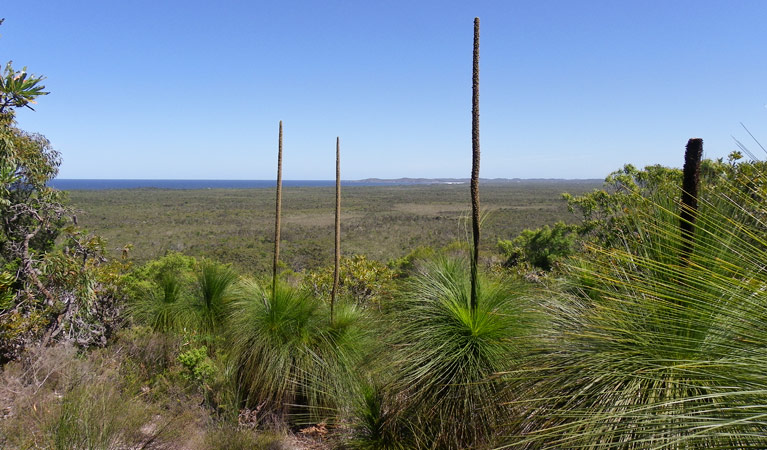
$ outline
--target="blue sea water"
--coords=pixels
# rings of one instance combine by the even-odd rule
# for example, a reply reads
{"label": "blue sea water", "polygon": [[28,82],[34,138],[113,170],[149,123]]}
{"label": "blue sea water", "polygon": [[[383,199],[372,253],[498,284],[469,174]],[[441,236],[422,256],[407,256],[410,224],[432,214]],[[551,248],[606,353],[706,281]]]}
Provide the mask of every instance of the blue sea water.
{"label": "blue sea water", "polygon": [[[61,190],[97,190],[120,189],[152,188],[163,189],[229,189],[252,188],[273,188],[276,184],[276,180],[148,180],[142,179],[138,180],[122,179],[54,179],[49,182],[49,186]],[[330,187],[335,186],[335,180],[283,180],[283,187]],[[358,181],[342,181],[342,185],[349,186],[373,186],[389,185],[393,183]]]}

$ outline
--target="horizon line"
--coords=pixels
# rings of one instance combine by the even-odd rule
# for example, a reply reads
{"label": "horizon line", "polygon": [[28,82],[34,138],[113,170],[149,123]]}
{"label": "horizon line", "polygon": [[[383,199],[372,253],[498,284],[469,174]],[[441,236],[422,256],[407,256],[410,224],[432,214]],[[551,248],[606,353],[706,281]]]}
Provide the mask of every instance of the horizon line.
{"label": "horizon line", "polygon": [[[207,178],[65,178],[55,177],[50,180],[66,181],[168,181],[274,181],[276,184],[276,179],[253,179]],[[351,182],[357,182],[373,180],[388,181],[411,180],[470,180],[470,177],[404,177],[392,178],[369,177],[357,179],[343,179],[340,181]],[[596,180],[604,181],[604,178],[575,178],[553,177],[534,177],[526,178],[516,177],[512,178],[500,177],[488,178],[480,176],[480,180],[486,180],[490,181],[499,180],[507,180],[511,181],[518,180],[585,180],[587,181]],[[331,181],[335,182],[335,179],[328,179],[296,178],[294,179],[284,179],[284,181]]]}

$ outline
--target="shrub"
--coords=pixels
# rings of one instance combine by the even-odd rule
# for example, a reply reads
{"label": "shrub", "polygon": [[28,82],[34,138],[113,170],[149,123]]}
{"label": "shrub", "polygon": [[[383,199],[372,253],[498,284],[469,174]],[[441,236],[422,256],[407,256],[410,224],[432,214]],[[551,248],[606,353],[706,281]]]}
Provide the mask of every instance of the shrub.
{"label": "shrub", "polygon": [[353,434],[347,443],[350,448],[358,450],[403,450],[409,448],[409,440],[403,431],[406,427],[397,422],[397,417],[393,415],[386,404],[384,391],[381,386],[365,383],[359,393],[359,401],[353,411]]}
{"label": "shrub", "polygon": [[[376,303],[387,297],[392,289],[392,281],[394,274],[387,266],[379,262],[367,259],[364,255],[356,255],[341,258],[339,276],[340,294],[348,300],[351,300],[361,305],[367,305],[371,303]],[[329,266],[310,273],[306,280],[315,296],[323,299],[330,298],[333,282],[333,266]]]}
{"label": "shrub", "polygon": [[567,225],[562,221],[555,223],[553,227],[546,225],[535,230],[525,229],[519,236],[512,240],[499,240],[498,245],[506,260],[503,264],[508,267],[514,267],[520,264],[528,264],[538,269],[548,271],[552,269],[556,263],[570,256],[574,252],[576,226]]}
{"label": "shrub", "polygon": [[178,359],[185,370],[184,377],[191,381],[204,383],[214,375],[216,369],[212,361],[208,356],[208,352],[207,347],[203,346],[198,348],[193,348],[179,354]]}
{"label": "shrub", "polygon": [[137,269],[125,277],[123,282],[129,299],[128,310],[136,322],[149,326],[156,332],[182,331],[191,321],[188,305],[191,301],[189,297],[194,285],[194,269],[197,263],[195,259],[178,253],[171,253],[157,260],[152,261]]}
{"label": "shrub", "polygon": [[230,267],[207,261],[203,261],[197,271],[197,294],[191,298],[191,312],[194,322],[194,328],[203,335],[211,335],[222,332],[228,312],[232,288],[239,276]]}

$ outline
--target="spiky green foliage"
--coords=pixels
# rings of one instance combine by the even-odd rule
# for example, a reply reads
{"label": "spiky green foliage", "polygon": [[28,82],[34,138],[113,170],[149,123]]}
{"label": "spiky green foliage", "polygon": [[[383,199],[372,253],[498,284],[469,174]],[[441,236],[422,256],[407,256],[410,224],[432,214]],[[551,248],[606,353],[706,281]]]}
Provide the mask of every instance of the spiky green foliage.
{"label": "spiky green foliage", "polygon": [[196,328],[200,333],[211,334],[223,331],[224,324],[228,314],[229,305],[232,299],[232,288],[238,279],[238,275],[231,267],[204,260],[200,265],[197,275],[197,285],[198,291],[196,296],[192,298],[191,307]]}
{"label": "spiky green foliage", "polygon": [[355,383],[355,371],[362,357],[365,342],[360,311],[349,305],[337,304],[335,321],[331,324],[326,305],[303,291],[278,283],[275,293],[264,290],[257,282],[245,281],[234,303],[229,329],[231,354],[236,380],[246,406],[271,412],[284,419],[297,422],[332,418],[348,402]]}
{"label": "spiky green foliage", "polygon": [[232,289],[238,278],[237,273],[229,266],[206,260],[198,262],[195,258],[176,253],[170,253],[162,258],[148,263],[126,277],[124,284],[130,299],[129,310],[136,321],[149,326],[158,332],[185,332],[198,334],[209,341],[216,335],[222,335],[232,297]]}
{"label": "spiky green foliage", "polygon": [[535,230],[525,229],[514,240],[498,240],[498,248],[506,259],[503,266],[512,267],[520,265],[528,265],[541,270],[552,270],[557,263],[571,255],[575,248],[575,233],[577,226],[565,224],[561,221],[557,221],[552,228],[546,225]]}
{"label": "spiky green foliage", "polygon": [[160,275],[157,280],[155,289],[147,291],[145,295],[138,298],[130,305],[129,309],[137,321],[150,327],[156,332],[168,332],[181,330],[186,322],[184,302],[181,297],[181,283],[177,274],[167,272]]}
{"label": "spiky green foliage", "polygon": [[359,392],[359,404],[353,409],[354,421],[353,435],[347,444],[351,448],[357,450],[404,450],[409,448],[409,443],[399,429],[407,427],[397,426],[396,419],[385,403],[385,395],[381,387],[373,384],[365,384]]}
{"label": "spiky green foliage", "polygon": [[43,90],[46,88],[41,83],[45,77],[32,75],[28,74],[26,66],[20,71],[14,70],[10,60],[6,65],[0,79],[0,116],[6,114],[14,109],[25,107],[32,109],[30,105],[36,103],[35,98],[42,95],[46,95],[49,93]]}
{"label": "spiky green foliage", "polygon": [[409,423],[418,447],[451,448],[465,448],[483,445],[491,441],[499,425],[509,420],[510,411],[506,405],[501,382],[494,375],[513,366],[523,352],[523,338],[529,335],[533,319],[530,309],[513,286],[481,276],[478,281],[478,300],[476,310],[471,308],[471,277],[466,260],[442,259],[423,268],[419,275],[411,278],[405,291],[394,307],[392,322],[397,328],[394,344],[392,392],[396,393],[391,400],[402,420]]}
{"label": "spiky green foliage", "polygon": [[649,199],[652,208],[642,208],[621,219],[620,233],[614,237],[624,245],[595,245],[580,260],[572,269],[578,294],[562,299],[550,338],[550,350],[515,374],[529,380],[522,404],[528,409],[517,424],[520,435],[509,441],[515,447],[613,449],[763,448],[767,447],[767,307],[765,261],[767,257],[764,175],[761,171],[745,185],[737,178],[723,178],[702,194],[689,263],[681,264],[679,257],[684,245],[677,201],[664,196]]}
{"label": "spiky green foliage", "polygon": [[157,332],[178,332],[189,326],[192,317],[190,313],[191,295],[195,279],[194,273],[197,263],[194,258],[175,253],[170,253],[158,260],[152,261],[137,269],[125,277],[123,284],[129,299],[128,310],[131,315],[137,322],[148,326]]}

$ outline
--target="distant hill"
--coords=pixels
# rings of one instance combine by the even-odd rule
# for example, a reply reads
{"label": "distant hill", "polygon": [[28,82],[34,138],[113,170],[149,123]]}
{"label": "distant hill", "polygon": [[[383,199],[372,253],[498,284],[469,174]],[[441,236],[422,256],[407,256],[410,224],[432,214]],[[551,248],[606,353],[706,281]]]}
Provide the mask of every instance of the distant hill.
{"label": "distant hill", "polygon": [[[367,178],[367,179],[348,181],[352,183],[398,184],[396,185],[411,184],[465,184],[470,182],[470,178],[401,178],[393,179]],[[539,178],[525,179],[515,178],[511,179],[505,178],[492,178],[494,179],[481,178],[480,182],[486,184],[521,184],[526,183],[533,184],[544,183],[548,184],[557,183],[578,183],[582,182],[588,184],[601,183],[603,179],[568,179],[546,178]]]}

